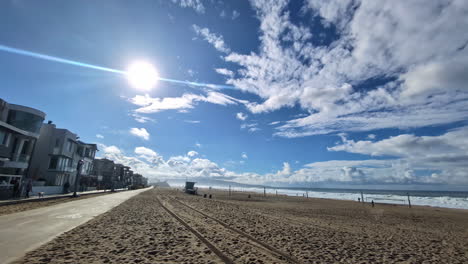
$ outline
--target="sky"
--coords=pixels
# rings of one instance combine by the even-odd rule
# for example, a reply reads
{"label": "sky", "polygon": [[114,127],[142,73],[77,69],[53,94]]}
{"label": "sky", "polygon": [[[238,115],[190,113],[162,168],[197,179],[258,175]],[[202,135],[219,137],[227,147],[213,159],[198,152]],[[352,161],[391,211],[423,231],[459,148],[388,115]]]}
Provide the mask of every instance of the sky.
{"label": "sky", "polygon": [[[405,1],[348,0],[271,1],[263,0],[240,1],[214,0],[67,1],[49,0],[37,1],[7,0],[0,3],[0,97],[9,102],[34,107],[47,113],[46,119],[79,135],[81,140],[99,145],[98,155],[130,166],[152,180],[180,178],[208,178],[252,184],[317,187],[338,186],[346,187],[361,186],[399,187],[421,186],[434,189],[464,189],[468,184],[468,2],[463,0]],[[5,47],[12,48],[124,72],[133,61],[144,61],[153,64],[162,78],[201,83],[197,85],[159,81],[153,89],[146,91],[135,89],[122,74],[28,56],[9,51]]]}

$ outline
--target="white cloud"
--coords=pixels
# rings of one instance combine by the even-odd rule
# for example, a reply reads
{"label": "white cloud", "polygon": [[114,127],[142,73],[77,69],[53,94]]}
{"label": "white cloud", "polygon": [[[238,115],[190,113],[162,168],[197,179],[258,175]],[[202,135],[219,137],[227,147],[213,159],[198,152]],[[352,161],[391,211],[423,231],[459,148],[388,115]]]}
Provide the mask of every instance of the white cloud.
{"label": "white cloud", "polygon": [[229,53],[230,51],[229,47],[225,44],[223,37],[210,32],[211,31],[207,28],[200,28],[200,27],[196,25],[192,25],[193,30],[197,33],[195,34],[202,36],[205,40],[211,44],[219,51],[225,53]]}
{"label": "white cloud", "polygon": [[374,134],[370,134],[366,137],[370,139],[375,139],[376,137],[376,135]]}
{"label": "white cloud", "polygon": [[111,145],[113,146],[107,146],[103,148],[104,153],[109,154],[120,154],[121,152],[121,151],[118,147]]}
{"label": "white cloud", "polygon": [[187,156],[192,157],[196,156],[200,153],[197,152],[192,150],[193,151],[189,151],[187,154]]}
{"label": "white cloud", "polygon": [[198,143],[197,141],[195,144],[196,147],[201,148],[202,146],[202,144]]}
{"label": "white cloud", "polygon": [[146,129],[144,128],[131,128],[130,131],[131,134],[139,137],[145,140],[149,140],[150,135]]}
{"label": "white cloud", "polygon": [[242,153],[241,157],[244,159],[248,159],[248,155],[244,152],[245,153]]}
{"label": "white cloud", "polygon": [[156,152],[148,148],[144,147],[136,147],[134,151],[136,154],[144,156],[154,157],[158,155]]}
{"label": "white cloud", "polygon": [[255,132],[261,130],[258,126],[258,123],[243,123],[245,124],[241,124],[240,128],[243,130],[246,130],[250,132]]}
{"label": "white cloud", "polygon": [[239,112],[236,114],[236,118],[243,121],[247,119],[248,117],[249,116],[241,112]]}
{"label": "white cloud", "polygon": [[[440,149],[431,150],[421,158],[416,158],[420,151],[411,152],[395,159],[341,160],[333,160],[310,163],[297,170],[293,170],[288,162],[284,162],[282,168],[276,172],[261,174],[249,172],[241,173],[233,172],[219,166],[209,159],[195,158],[198,153],[190,151],[185,156],[173,156],[166,160],[155,151],[145,147],[138,147],[134,149],[135,156],[128,156],[116,146],[107,146],[100,144],[99,148],[103,150],[101,154],[105,157],[131,167],[135,171],[151,179],[160,179],[185,178],[187,174],[195,178],[200,177],[211,177],[245,183],[254,184],[267,184],[271,183],[284,184],[325,183],[370,184],[397,184],[408,183],[455,184],[468,184],[466,153],[468,144],[465,139],[460,145],[459,150],[454,152],[460,157],[448,155],[452,152],[439,153]],[[432,137],[420,137],[413,146],[418,149],[425,149],[428,144],[433,141],[445,141],[449,148],[453,148],[455,139],[467,133],[468,129],[452,131],[440,136]],[[394,148],[405,147],[398,143],[399,139],[389,138],[394,144],[383,141],[389,149],[388,154],[403,153],[405,151],[395,151]],[[383,143],[366,143],[372,149],[382,148],[378,154],[385,155]],[[230,161],[225,162],[225,165],[234,166],[241,165],[246,158],[242,157],[244,160],[238,162]],[[369,153],[359,148],[347,150],[357,153]],[[445,155],[445,159],[440,158]],[[437,155],[437,159],[433,159]]]}
{"label": "white cloud", "polygon": [[186,8],[191,8],[195,10],[196,12],[201,14],[205,13],[205,7],[203,4],[202,0],[172,0],[173,3],[177,4],[181,7]]}
{"label": "white cloud", "polygon": [[220,74],[230,77],[233,77],[234,76],[234,72],[230,70],[223,68],[216,68],[215,71]]}
{"label": "white cloud", "polygon": [[184,122],[188,123],[197,124],[202,122],[198,120],[197,120],[184,120]]}
{"label": "white cloud", "polygon": [[240,14],[237,10],[233,10],[231,18],[233,19],[231,20],[233,20],[237,19],[240,15]]}
{"label": "white cloud", "polygon": [[[329,151],[343,151],[374,156],[388,156],[397,158],[397,160],[407,164],[407,170],[416,171],[426,171],[425,177],[416,178],[414,175],[413,180],[422,182],[461,183],[468,183],[468,127],[461,128],[449,131],[439,136],[417,136],[409,134],[404,134],[377,141],[355,141],[342,138],[343,144],[328,148]],[[434,171],[432,175],[427,175],[427,171]]]}
{"label": "white cloud", "polygon": [[223,105],[236,104],[242,101],[219,92],[209,91],[206,96],[202,95],[192,94],[184,94],[180,97],[173,97],[155,98],[151,97],[147,94],[143,95],[137,95],[134,97],[129,99],[130,102],[141,107],[135,110],[136,113],[154,113],[166,110],[178,110],[180,111],[194,108],[195,104],[198,102],[206,102],[214,104]]}
{"label": "white cloud", "polygon": [[[309,1],[303,10],[321,18],[323,24],[331,33],[335,28],[337,38],[331,43],[325,43],[319,34],[313,36],[309,29],[318,25],[294,24],[290,18],[286,1],[252,0],[252,4],[260,22],[260,46],[257,53],[241,54],[229,50],[222,37],[211,33],[205,27],[205,38],[221,52],[226,53],[224,60],[239,65],[238,76],[229,78],[226,82],[242,90],[256,94],[261,98],[261,102],[246,103],[247,109],[253,113],[271,112],[284,107],[299,106],[310,113],[307,117],[293,119],[278,127],[276,135],[287,137],[296,137],[345,131],[365,131],[387,128],[410,128],[444,124],[467,120],[468,108],[467,72],[468,68],[468,30],[468,11],[468,1],[456,0],[442,4],[437,0],[423,5],[415,1],[388,2],[364,0],[330,1]],[[372,85],[372,81],[387,79],[387,83]]]}
{"label": "white cloud", "polygon": [[141,114],[136,113],[132,113],[130,114],[134,119],[134,120],[140,123],[155,122],[155,120],[149,117],[140,115]]}
{"label": "white cloud", "polygon": [[104,137],[104,136],[100,134],[96,134],[96,138],[103,139]]}
{"label": "white cloud", "polygon": [[226,13],[225,10],[222,10],[220,14],[221,19],[222,18],[225,18],[226,17]]}

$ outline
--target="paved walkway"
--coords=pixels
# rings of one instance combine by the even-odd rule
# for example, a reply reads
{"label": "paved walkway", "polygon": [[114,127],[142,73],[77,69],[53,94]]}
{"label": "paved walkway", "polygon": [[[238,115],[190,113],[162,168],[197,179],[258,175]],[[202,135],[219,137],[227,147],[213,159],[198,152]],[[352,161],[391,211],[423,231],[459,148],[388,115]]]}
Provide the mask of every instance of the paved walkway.
{"label": "paved walkway", "polygon": [[122,192],[64,203],[12,214],[0,216],[0,263],[9,263],[23,256],[26,252],[34,249],[63,233],[74,228],[107,211],[118,205],[128,199],[148,189],[137,190]]}
{"label": "paved walkway", "polygon": [[[45,195],[41,198],[36,195],[31,195],[30,198],[18,198],[14,199],[0,200],[0,206],[2,205],[15,204],[19,203],[28,202],[40,201],[58,198],[63,198],[70,197],[73,195],[73,191],[69,193],[63,194],[55,194]],[[111,192],[110,188],[105,190],[97,190],[91,191],[77,192],[78,195],[84,195],[100,193]],[[126,189],[115,189],[115,191],[125,191],[128,189],[124,188]]]}

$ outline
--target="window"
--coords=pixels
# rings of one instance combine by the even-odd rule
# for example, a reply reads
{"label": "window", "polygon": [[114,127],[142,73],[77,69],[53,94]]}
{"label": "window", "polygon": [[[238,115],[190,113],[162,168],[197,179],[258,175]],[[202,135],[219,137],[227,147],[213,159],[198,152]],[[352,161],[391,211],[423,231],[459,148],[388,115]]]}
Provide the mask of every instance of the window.
{"label": "window", "polygon": [[22,156],[23,155],[26,155],[27,154],[26,152],[28,151],[30,143],[29,139],[28,141],[25,141],[23,145],[23,147],[21,151]]}
{"label": "window", "polygon": [[24,130],[35,133],[39,133],[42,125],[43,119],[42,117],[29,113],[18,110],[9,110],[8,116],[7,119],[7,123],[23,130]]}
{"label": "window", "polygon": [[54,156],[55,157],[51,157],[49,165],[49,169],[57,169],[58,161],[58,157]]}
{"label": "window", "polygon": [[69,151],[70,153],[71,149],[71,143],[68,139],[66,147],[67,151]]}
{"label": "window", "polygon": [[10,135],[11,134],[3,130],[0,130],[0,145],[4,145],[4,146],[8,147],[8,146]]}
{"label": "window", "polygon": [[57,138],[55,141],[55,147],[59,147],[60,143],[60,140]]}
{"label": "window", "polygon": [[83,156],[83,147],[81,146],[80,145],[77,149],[77,153],[81,156]]}

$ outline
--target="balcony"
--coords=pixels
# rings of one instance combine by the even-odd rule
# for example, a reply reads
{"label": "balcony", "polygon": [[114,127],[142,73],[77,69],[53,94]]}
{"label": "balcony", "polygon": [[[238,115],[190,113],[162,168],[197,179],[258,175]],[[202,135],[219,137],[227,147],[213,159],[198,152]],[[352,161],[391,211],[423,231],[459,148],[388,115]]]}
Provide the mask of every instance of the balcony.
{"label": "balcony", "polygon": [[25,169],[28,167],[28,163],[30,158],[30,155],[21,154],[19,155],[13,155],[11,159],[6,160],[2,161],[0,165],[1,167],[10,168],[14,168]]}

